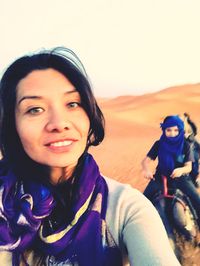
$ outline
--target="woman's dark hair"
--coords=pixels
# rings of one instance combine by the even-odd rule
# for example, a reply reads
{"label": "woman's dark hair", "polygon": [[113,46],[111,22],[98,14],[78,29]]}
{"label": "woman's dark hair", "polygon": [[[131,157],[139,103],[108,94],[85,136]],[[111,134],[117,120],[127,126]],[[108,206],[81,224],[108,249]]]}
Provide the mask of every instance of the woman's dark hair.
{"label": "woman's dark hair", "polygon": [[19,164],[25,168],[24,162],[30,161],[25,153],[16,130],[15,121],[16,88],[20,80],[27,76],[31,72],[35,70],[40,70],[52,68],[63,74],[73,85],[80,94],[82,105],[88,116],[90,121],[90,128],[88,138],[87,148],[92,145],[96,146],[104,139],[104,117],[95,99],[85,70],[79,58],[69,49],[62,47],[58,47],[51,50],[43,50],[39,52],[19,58],[10,65],[4,73],[0,83],[0,149],[4,159],[9,163],[14,164]]}

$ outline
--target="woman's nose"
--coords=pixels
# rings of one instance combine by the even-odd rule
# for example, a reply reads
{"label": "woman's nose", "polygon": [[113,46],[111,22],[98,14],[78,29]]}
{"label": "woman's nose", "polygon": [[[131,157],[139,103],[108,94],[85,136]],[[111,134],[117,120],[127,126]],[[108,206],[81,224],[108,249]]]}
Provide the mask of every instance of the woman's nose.
{"label": "woman's nose", "polygon": [[176,132],[171,132],[171,137],[172,137],[176,136]]}
{"label": "woman's nose", "polygon": [[68,115],[64,114],[66,113],[55,111],[57,112],[53,112],[49,115],[48,120],[46,126],[46,130],[50,132],[63,132],[61,131],[66,130],[70,129],[71,125],[71,121],[69,119]]}

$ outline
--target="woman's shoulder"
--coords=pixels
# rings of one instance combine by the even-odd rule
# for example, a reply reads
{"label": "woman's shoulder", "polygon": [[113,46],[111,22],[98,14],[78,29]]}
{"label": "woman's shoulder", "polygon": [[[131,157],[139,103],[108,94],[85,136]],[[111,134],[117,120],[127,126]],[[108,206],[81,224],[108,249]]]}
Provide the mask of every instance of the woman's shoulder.
{"label": "woman's shoulder", "polygon": [[151,145],[151,150],[155,150],[159,148],[160,142],[160,140],[156,140],[156,142],[155,140],[152,146]]}
{"label": "woman's shoulder", "polygon": [[114,191],[116,190],[120,191],[122,190],[131,188],[131,186],[130,185],[126,183],[122,183],[112,178],[105,176],[103,176],[109,188],[109,192],[111,189],[111,191],[115,190]]}
{"label": "woman's shoulder", "polygon": [[123,184],[119,182],[106,177],[105,179],[107,183],[109,192],[108,195],[108,204],[106,218],[107,223],[112,234],[117,244],[123,246],[122,242],[123,236],[122,236],[126,229],[127,228],[133,228],[130,230],[135,230],[135,228],[144,220],[148,227],[148,220],[150,216],[153,223],[157,223],[159,219],[157,212],[150,201],[138,190],[134,188],[127,184]]}
{"label": "woman's shoulder", "polygon": [[142,192],[135,188],[134,188],[129,184],[125,184],[110,178],[106,177],[104,177],[105,180],[108,186],[108,198],[109,204],[119,208],[122,207],[123,211],[125,211],[125,205],[127,208],[131,208],[134,206],[135,211],[137,208],[135,207],[149,206],[149,203],[151,206],[151,204],[148,199],[144,196]]}
{"label": "woman's shoulder", "polygon": [[124,183],[122,183],[114,179],[107,177],[104,176],[104,178],[108,186],[109,196],[109,198],[113,199],[116,198],[119,200],[120,199],[126,198],[130,195],[135,198],[136,198],[142,194],[140,191],[135,188],[133,188],[130,184]]}

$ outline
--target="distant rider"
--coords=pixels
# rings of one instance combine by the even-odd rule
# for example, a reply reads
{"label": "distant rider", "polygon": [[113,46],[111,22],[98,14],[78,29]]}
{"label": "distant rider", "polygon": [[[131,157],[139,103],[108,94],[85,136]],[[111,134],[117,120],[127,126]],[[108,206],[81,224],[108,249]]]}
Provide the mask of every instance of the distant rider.
{"label": "distant rider", "polygon": [[[163,175],[167,177],[168,181],[168,186],[174,188],[178,188],[189,197],[193,205],[197,212],[200,218],[200,196],[197,191],[189,175],[192,169],[192,163],[194,160],[193,153],[191,147],[184,137],[184,124],[182,120],[177,116],[167,116],[161,124],[162,134],[159,140],[156,141],[151,148],[144,159],[142,161],[142,166],[145,178],[149,179],[150,181],[145,190],[143,194],[151,200],[153,196],[157,192],[163,188],[162,177]],[[154,176],[149,167],[150,162],[158,157],[158,164]]]}

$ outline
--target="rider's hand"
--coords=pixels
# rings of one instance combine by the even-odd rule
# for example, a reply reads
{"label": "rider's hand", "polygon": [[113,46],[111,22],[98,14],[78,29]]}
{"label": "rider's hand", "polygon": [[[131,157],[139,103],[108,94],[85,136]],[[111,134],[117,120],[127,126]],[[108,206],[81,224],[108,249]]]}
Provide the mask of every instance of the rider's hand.
{"label": "rider's hand", "polygon": [[183,176],[183,173],[182,168],[178,168],[174,169],[170,177],[173,178],[177,178],[181,176],[182,174]]}
{"label": "rider's hand", "polygon": [[152,172],[150,171],[145,171],[144,174],[144,176],[146,179],[153,180],[155,179]]}

